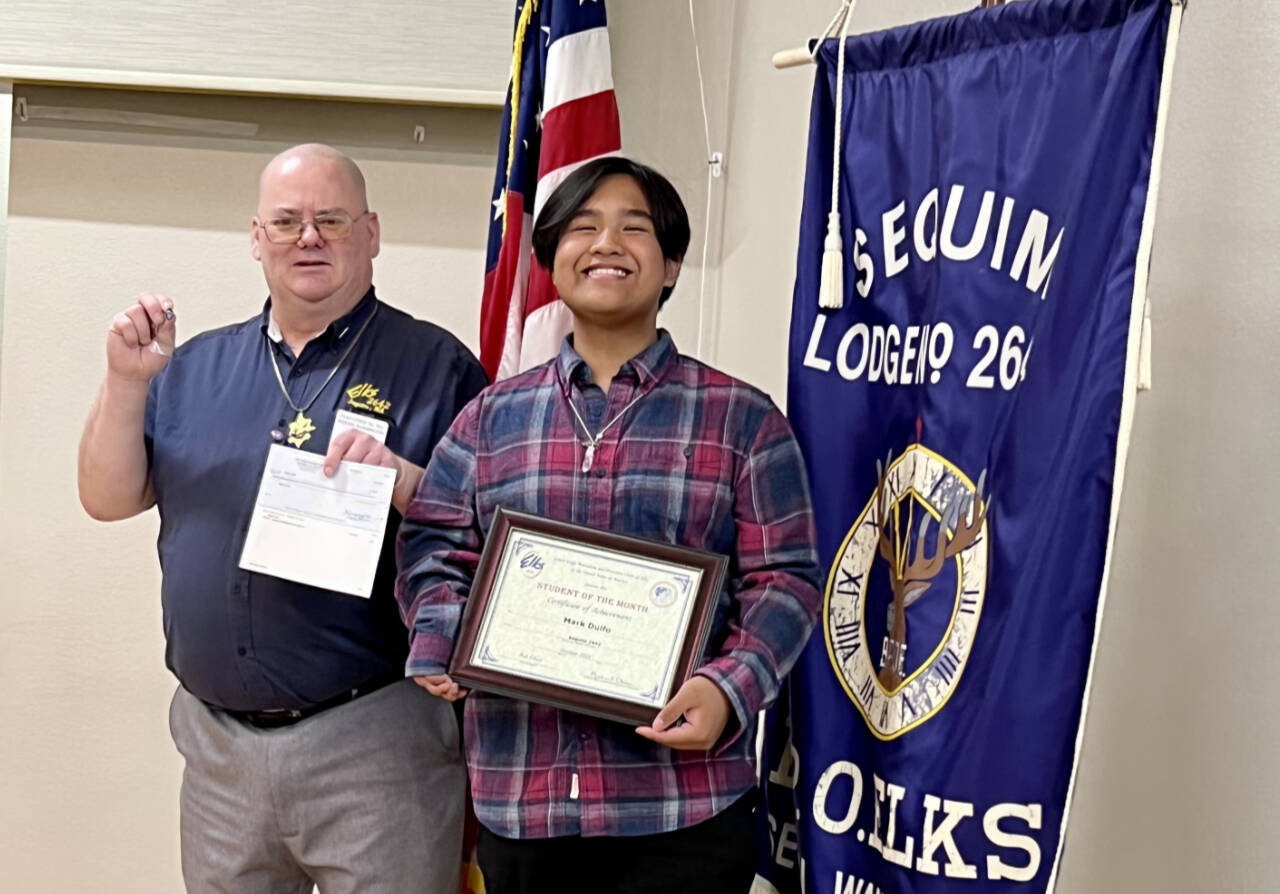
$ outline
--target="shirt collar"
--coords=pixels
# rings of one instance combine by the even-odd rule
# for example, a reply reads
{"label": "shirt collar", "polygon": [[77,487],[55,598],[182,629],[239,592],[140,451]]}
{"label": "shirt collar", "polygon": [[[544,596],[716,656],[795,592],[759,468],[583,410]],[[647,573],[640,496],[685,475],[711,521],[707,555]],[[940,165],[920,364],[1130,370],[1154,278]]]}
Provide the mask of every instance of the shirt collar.
{"label": "shirt collar", "polygon": [[[620,367],[618,376],[635,376],[641,389],[646,389],[662,377],[679,354],[667,329],[659,329],[656,341]],[[575,381],[589,381],[590,370],[586,363],[573,346],[573,336],[571,332],[562,342],[556,361],[557,372],[563,392],[567,395]]]}
{"label": "shirt collar", "polygon": [[[352,310],[329,325],[315,340],[324,340],[328,347],[333,348],[339,347],[348,339],[354,336],[373,312],[377,302],[375,290],[372,286]],[[262,330],[272,342],[278,345],[283,342],[283,335],[271,311],[271,300],[268,296],[263,308],[261,326]]]}

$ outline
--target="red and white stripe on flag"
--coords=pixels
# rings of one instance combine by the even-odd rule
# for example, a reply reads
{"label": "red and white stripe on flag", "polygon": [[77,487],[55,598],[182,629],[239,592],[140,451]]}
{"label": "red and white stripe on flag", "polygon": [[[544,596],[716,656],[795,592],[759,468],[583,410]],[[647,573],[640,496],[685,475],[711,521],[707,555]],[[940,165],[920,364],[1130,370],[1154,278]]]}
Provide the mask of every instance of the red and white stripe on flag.
{"label": "red and white stripe on flag", "polygon": [[574,169],[590,159],[620,152],[621,139],[603,0],[524,0],[517,4],[512,73],[500,142],[481,318],[481,359],[492,380],[504,378],[550,359],[571,327],[571,315],[556,294],[549,274],[532,258],[531,235],[534,222],[550,194]]}

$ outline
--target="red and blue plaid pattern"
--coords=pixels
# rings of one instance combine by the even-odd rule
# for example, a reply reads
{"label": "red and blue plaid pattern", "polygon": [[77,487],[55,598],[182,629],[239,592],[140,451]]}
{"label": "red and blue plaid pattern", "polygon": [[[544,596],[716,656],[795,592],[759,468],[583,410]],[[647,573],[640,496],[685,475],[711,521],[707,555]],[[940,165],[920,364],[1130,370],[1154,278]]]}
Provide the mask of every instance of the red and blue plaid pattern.
{"label": "red and blue plaid pattern", "polygon": [[689,826],[710,818],[755,786],[754,744],[756,713],[775,699],[782,679],[809,638],[820,600],[812,513],[802,460],[788,423],[765,394],[678,352],[665,331],[654,345],[622,367],[610,386],[603,418],[609,419],[642,392],[644,396],[605,434],[587,474],[581,470],[585,448],[568,401],[590,418],[579,384],[585,364],[566,340],[557,359],[489,387],[463,411],[437,449],[400,530],[397,597],[412,635],[408,674],[441,673],[449,661],[461,613],[493,515],[499,507],[729,555],[729,575],[718,600],[703,674],[721,686],[733,708],[729,731],[713,752],[679,752],[643,739],[628,726],[480,692],[467,696],[465,737],[476,815],[489,829],[504,837],[529,838],[569,835],[641,835]]}

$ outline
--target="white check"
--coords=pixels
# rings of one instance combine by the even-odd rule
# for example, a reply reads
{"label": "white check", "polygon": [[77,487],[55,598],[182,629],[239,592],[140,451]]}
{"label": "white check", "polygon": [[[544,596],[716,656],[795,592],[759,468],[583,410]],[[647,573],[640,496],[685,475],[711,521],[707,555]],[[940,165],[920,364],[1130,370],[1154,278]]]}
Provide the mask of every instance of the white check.
{"label": "white check", "polygon": [[395,479],[395,469],[343,461],[332,479],[323,475],[323,456],[281,445],[271,445],[240,562],[244,569],[365,598],[370,597],[385,533]]}

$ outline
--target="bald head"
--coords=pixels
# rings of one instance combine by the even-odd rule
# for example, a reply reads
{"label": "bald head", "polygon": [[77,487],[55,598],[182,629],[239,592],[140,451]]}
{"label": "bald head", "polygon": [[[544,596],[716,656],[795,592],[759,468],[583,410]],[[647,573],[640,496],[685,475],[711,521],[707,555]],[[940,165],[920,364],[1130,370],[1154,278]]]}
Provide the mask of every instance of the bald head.
{"label": "bald head", "polygon": [[[271,292],[273,314],[305,319],[321,328],[348,311],[368,292],[372,281],[372,261],[380,250],[380,227],[377,215],[368,208],[364,177],[354,161],[328,145],[311,143],[292,147],[273,158],[261,172],[257,213],[251,224],[251,253],[261,263]],[[283,224],[283,232],[299,234],[296,238],[272,241],[272,228]]]}
{"label": "bald head", "polygon": [[317,166],[330,168],[335,175],[345,180],[343,187],[348,190],[352,199],[358,199],[358,207],[349,208],[350,213],[357,214],[366,209],[368,205],[365,180],[361,170],[351,158],[328,145],[319,143],[307,143],[291,147],[278,154],[264,168],[260,176],[259,190],[260,202],[274,180],[281,177],[289,177],[303,167]]}

